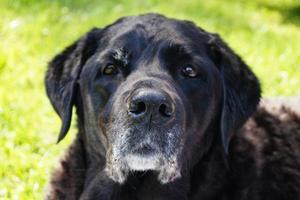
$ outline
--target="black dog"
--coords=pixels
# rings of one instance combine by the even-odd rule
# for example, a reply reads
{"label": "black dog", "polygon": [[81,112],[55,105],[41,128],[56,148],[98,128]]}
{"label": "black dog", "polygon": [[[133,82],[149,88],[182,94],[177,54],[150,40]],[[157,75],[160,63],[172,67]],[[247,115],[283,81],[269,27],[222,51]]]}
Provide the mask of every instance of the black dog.
{"label": "black dog", "polygon": [[139,16],[122,18],[113,24],[101,29],[95,28],[54,58],[49,65],[46,77],[47,93],[56,111],[62,119],[62,126],[58,141],[64,138],[70,126],[73,104],[77,109],[79,133],[62,164],[62,168],[54,174],[47,199],[93,199],[108,200],[112,199],[133,200],[164,199],[237,200],[300,199],[300,147],[300,120],[297,114],[285,110],[287,118],[283,121],[262,107],[254,114],[260,99],[260,88],[257,78],[243,61],[215,34],[208,33],[190,22],[171,19],[155,14],[147,14]]}

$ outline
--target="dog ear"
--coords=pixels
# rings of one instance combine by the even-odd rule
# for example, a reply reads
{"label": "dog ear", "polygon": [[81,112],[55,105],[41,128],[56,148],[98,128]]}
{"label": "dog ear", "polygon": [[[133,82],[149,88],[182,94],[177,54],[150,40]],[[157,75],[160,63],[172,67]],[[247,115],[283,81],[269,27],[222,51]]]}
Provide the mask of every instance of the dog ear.
{"label": "dog ear", "polygon": [[77,90],[77,80],[79,77],[82,67],[90,56],[93,55],[97,48],[101,30],[96,28],[94,28],[85,35],[68,47],[61,53],[55,56],[49,64],[45,79],[46,91],[49,98],[56,112],[60,117],[62,121],[62,124],[57,142],[61,141],[67,133],[70,127],[72,114],[72,110]]}
{"label": "dog ear", "polygon": [[259,82],[255,75],[239,56],[235,54],[219,36],[215,34],[210,34],[211,38],[209,42],[209,46],[213,56],[213,60],[219,69],[221,74],[223,89],[223,95],[222,110],[220,124],[220,130],[222,142],[224,149],[226,154],[228,154],[228,148],[230,140],[234,131],[242,126],[245,122],[252,114],[256,109],[258,102],[259,104],[261,90]]}

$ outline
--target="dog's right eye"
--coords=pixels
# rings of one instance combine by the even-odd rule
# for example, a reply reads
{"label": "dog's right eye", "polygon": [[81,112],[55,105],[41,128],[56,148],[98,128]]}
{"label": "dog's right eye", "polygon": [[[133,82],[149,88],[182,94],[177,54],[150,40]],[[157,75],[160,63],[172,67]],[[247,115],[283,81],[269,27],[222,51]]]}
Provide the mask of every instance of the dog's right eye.
{"label": "dog's right eye", "polygon": [[102,70],[103,75],[114,75],[118,73],[118,69],[115,65],[111,64],[108,64],[108,66],[107,64],[105,68],[104,66],[103,72]]}
{"label": "dog's right eye", "polygon": [[181,69],[182,74],[186,77],[193,78],[194,78],[198,75],[196,70],[193,66],[189,65],[185,66]]}

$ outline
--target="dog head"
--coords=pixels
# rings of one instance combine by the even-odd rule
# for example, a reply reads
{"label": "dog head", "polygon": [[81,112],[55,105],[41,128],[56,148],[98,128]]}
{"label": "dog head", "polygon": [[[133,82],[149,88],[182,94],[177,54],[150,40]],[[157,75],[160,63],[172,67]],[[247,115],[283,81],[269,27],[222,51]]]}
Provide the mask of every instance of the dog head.
{"label": "dog head", "polygon": [[248,67],[217,35],[209,33],[197,27],[192,22],[171,19],[155,14],[149,14],[138,16],[122,18],[113,24],[101,29],[93,29],[57,56],[50,62],[46,77],[46,85],[47,93],[56,111],[63,121],[58,141],[64,138],[70,126],[73,104],[77,107],[79,122],[83,127],[87,148],[91,149],[95,156],[100,155],[104,157],[106,162],[105,170],[113,180],[120,183],[124,182],[131,171],[146,171],[150,170],[158,173],[158,179],[163,183],[168,183],[181,176],[181,172],[197,161],[204,155],[216,140],[224,147],[224,152],[228,152],[228,145],[233,132],[243,124],[255,109],[260,97],[260,91],[259,84],[255,76]]}

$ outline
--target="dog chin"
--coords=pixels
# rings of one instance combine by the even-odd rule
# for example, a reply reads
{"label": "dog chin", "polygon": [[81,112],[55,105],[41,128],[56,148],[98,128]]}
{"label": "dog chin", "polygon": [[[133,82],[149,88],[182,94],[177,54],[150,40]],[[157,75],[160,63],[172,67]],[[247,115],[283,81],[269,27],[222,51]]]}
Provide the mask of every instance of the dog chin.
{"label": "dog chin", "polygon": [[161,164],[160,165],[160,160],[158,155],[143,156],[143,155],[130,154],[125,157],[125,160],[127,164],[129,169],[135,171],[139,171],[154,170],[158,169]]}

